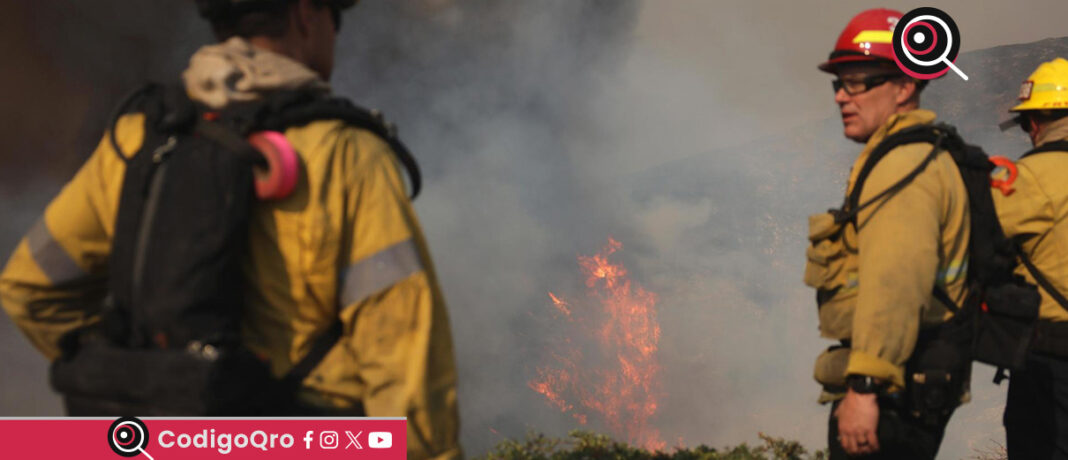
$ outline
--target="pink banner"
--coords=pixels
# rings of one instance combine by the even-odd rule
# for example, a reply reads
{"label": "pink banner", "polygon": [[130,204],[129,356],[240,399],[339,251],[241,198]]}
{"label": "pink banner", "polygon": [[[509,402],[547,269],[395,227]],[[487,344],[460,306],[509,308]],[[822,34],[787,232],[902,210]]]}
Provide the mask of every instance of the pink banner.
{"label": "pink banner", "polygon": [[126,418],[0,418],[0,458],[83,459],[87,460],[132,458],[150,460],[193,459],[326,459],[397,460],[406,458],[406,420],[401,418]]}

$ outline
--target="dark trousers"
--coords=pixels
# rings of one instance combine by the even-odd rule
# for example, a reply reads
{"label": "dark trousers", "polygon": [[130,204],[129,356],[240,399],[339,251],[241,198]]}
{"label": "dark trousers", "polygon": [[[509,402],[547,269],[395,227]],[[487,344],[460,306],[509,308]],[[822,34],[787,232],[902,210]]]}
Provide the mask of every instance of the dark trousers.
{"label": "dark trousers", "polygon": [[1009,383],[1008,396],[1003,420],[1006,431],[1009,459],[1014,460],[1068,460],[1068,359],[1032,353],[1028,358],[1025,370],[1012,372]]}
{"label": "dark trousers", "polygon": [[831,460],[857,459],[874,460],[898,460],[902,459],[917,460],[935,459],[940,446],[949,416],[938,422],[925,423],[902,412],[895,400],[880,398],[877,435],[881,451],[866,456],[852,457],[845,452],[838,439],[838,419],[833,415],[840,402],[836,402],[832,405],[828,433],[828,442]]}

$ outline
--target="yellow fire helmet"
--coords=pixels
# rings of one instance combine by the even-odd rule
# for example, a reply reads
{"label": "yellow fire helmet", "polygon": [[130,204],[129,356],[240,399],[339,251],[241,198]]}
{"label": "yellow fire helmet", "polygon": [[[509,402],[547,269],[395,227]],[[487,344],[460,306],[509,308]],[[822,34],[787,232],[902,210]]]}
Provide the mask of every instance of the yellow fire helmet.
{"label": "yellow fire helmet", "polygon": [[1010,109],[1010,112],[1068,109],[1068,60],[1057,58],[1049,62],[1042,63],[1022,84],[1019,95],[1020,104]]}

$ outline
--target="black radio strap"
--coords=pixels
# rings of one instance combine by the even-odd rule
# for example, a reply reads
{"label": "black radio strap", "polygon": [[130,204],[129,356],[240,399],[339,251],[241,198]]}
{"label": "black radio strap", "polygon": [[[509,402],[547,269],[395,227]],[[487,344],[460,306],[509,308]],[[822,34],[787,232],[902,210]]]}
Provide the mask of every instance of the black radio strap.
{"label": "black radio strap", "polygon": [[1068,311],[1068,300],[1037,268],[1023,250],[1017,246],[1017,251],[1019,259],[1039,285],[1063,308]]}
{"label": "black radio strap", "polygon": [[955,302],[951,298],[947,292],[942,288],[936,285],[933,289],[932,293],[935,298],[945,305],[947,309],[948,309],[955,314],[959,312],[959,308]]}
{"label": "black radio strap", "polygon": [[308,377],[340,339],[343,333],[342,323],[339,319],[335,319],[329,329],[318,335],[313,342],[310,351],[298,362],[294,366],[282,379],[283,385],[287,388],[294,392],[300,387],[304,379]]}
{"label": "black radio strap", "polygon": [[[926,169],[930,162],[945,148],[941,145],[948,129],[940,125],[920,125],[904,129],[887,137],[872,151],[859,172],[855,183],[842,209],[835,212],[835,219],[837,223],[854,222],[860,211],[888,196],[895,194],[909,184]],[[908,174],[886,189],[864,203],[860,204],[860,195],[867,178],[878,163],[892,150],[896,147],[914,143],[932,143],[932,149],[922,162]]]}
{"label": "black radio strap", "polygon": [[[1019,259],[1039,285],[1044,290],[1064,309],[1068,311],[1068,300],[1037,268],[1019,245],[1016,245],[1016,251]],[[1027,157],[1036,154],[1052,152],[1068,152],[1068,140],[1060,140],[1041,145],[1025,153],[1021,158]]]}

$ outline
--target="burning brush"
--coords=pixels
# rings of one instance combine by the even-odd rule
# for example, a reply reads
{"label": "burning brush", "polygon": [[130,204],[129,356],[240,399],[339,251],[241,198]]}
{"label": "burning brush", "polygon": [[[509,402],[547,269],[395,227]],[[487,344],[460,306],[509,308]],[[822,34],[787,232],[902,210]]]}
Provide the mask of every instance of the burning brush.
{"label": "burning brush", "polygon": [[[578,261],[586,278],[587,300],[575,306],[551,292],[549,296],[563,323],[559,328],[566,335],[550,348],[546,363],[537,368],[537,377],[528,382],[528,386],[545,397],[550,405],[572,416],[584,426],[591,417],[600,420],[612,434],[651,450],[665,448],[659,432],[650,422],[657,413],[660,387],[660,367],[656,357],[660,336],[660,329],[656,312],[657,295],[630,281],[624,265],[611,263],[607,258],[622,248],[622,244],[610,237],[607,246],[594,256],[579,256]],[[584,348],[574,342],[584,337],[595,337],[596,343]]]}

